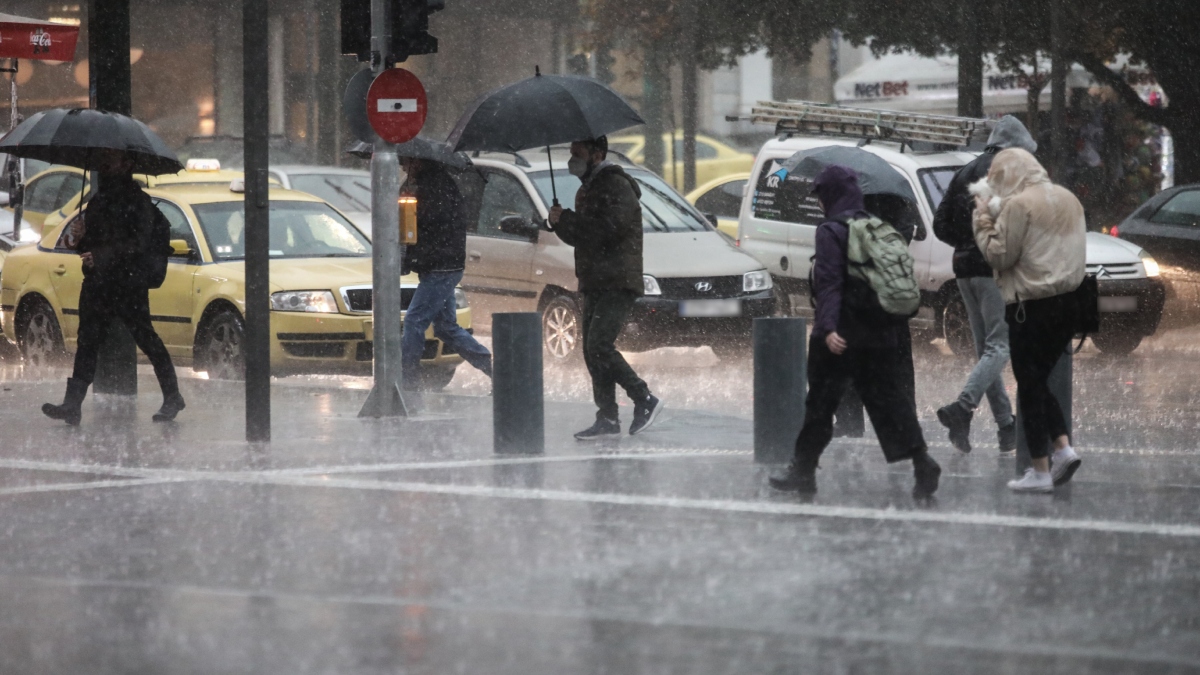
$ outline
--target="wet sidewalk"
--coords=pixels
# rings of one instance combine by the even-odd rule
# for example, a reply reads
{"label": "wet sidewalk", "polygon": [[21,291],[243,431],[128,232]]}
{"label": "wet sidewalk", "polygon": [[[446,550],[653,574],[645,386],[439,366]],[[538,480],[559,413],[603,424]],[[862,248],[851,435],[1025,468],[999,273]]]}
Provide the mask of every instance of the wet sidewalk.
{"label": "wet sidewalk", "polygon": [[[150,423],[159,395],[145,377],[139,400],[89,399],[81,427],[72,428],[41,418],[39,403],[61,398],[62,380],[4,380],[0,400],[0,503],[4,508],[0,576],[0,673],[556,673],[1200,672],[1200,465],[1195,448],[1083,447],[1084,465],[1073,484],[1051,496],[1011,495],[1003,486],[1015,469],[986,445],[965,457],[939,442],[931,450],[946,471],[936,505],[921,509],[911,501],[911,467],[886,465],[872,439],[836,439],[822,463],[819,495],[811,504],[770,492],[751,452],[751,420],[669,407],[652,429],[637,437],[581,445],[570,437],[593,418],[588,404],[546,402],[546,454],[498,457],[491,452],[490,398],[429,395],[423,412],[407,420],[359,420],[364,390],[280,379],[273,388],[274,441],[259,445],[244,443],[241,384],[185,380],[189,407],[175,424]],[[943,439],[934,422],[927,429],[929,439]]]}

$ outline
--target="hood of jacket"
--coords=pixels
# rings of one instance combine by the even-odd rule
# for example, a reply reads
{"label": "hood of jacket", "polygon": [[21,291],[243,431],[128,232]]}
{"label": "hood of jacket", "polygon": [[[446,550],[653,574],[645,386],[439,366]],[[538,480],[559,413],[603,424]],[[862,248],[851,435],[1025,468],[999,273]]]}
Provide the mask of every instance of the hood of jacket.
{"label": "hood of jacket", "polygon": [[606,160],[594,166],[592,170],[581,179],[582,186],[585,189],[591,185],[600,175],[605,173],[614,172],[626,180],[632,188],[636,196],[640,199],[642,193],[640,187],[635,179],[631,176],[619,165]]}
{"label": "hood of jacket", "polygon": [[864,210],[864,200],[857,174],[854,170],[841,165],[831,165],[822,171],[815,180],[812,192],[821,200],[827,220],[836,220],[853,217],[853,214]]}
{"label": "hood of jacket", "polygon": [[1010,148],[997,153],[990,167],[987,180],[993,194],[1002,200],[1006,200],[1032,186],[1050,183],[1048,173],[1030,152],[1017,148]]}
{"label": "hood of jacket", "polygon": [[1000,149],[1019,148],[1025,150],[1031,154],[1037,151],[1038,145],[1022,122],[1012,115],[1004,115],[994,126],[987,142],[987,147]]}

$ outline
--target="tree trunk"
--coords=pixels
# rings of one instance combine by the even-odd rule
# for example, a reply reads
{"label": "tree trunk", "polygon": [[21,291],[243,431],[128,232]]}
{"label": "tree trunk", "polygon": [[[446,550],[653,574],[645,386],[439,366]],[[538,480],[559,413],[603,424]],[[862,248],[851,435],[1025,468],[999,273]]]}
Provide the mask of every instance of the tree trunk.
{"label": "tree trunk", "polygon": [[649,170],[658,175],[663,175],[665,161],[663,111],[664,95],[670,84],[667,74],[659,41],[651,39],[644,49],[643,90],[643,102],[641,114],[646,121],[644,132],[643,164]]}
{"label": "tree trunk", "polygon": [[975,10],[975,0],[968,0],[960,4],[960,23],[961,31],[958,52],[958,88],[957,111],[960,116],[978,118],[983,117],[983,55],[978,14]]}
{"label": "tree trunk", "polygon": [[683,56],[681,60],[682,72],[682,80],[683,154],[684,170],[683,193],[687,194],[696,188],[696,142],[698,105],[698,70],[697,62],[698,0],[685,0],[683,21],[684,45]]}

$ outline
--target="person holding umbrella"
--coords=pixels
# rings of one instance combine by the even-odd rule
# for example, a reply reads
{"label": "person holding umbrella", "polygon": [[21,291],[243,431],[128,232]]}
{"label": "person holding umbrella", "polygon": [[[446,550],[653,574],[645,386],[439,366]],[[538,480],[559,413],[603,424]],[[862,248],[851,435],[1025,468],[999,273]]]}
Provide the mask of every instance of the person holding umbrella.
{"label": "person holding umbrella", "polygon": [[149,302],[150,282],[146,254],[168,256],[171,250],[149,252],[155,218],[164,218],[132,176],[133,159],[118,150],[105,149],[94,151],[94,165],[100,174],[99,189],[92,198],[86,213],[84,230],[75,249],[81,256],[84,276],[79,299],[79,325],[73,375],[68,381],[63,404],[43,404],[44,415],[76,426],[81,421],[81,405],[94,378],[100,349],[105,340],[112,318],[117,318],[128,328],[137,345],[150,360],[164,397],[163,405],[153,416],[154,421],[171,421],[185,408],[171,357],[152,324]]}
{"label": "person holding umbrella", "polygon": [[575,197],[576,210],[565,209],[556,204],[549,210],[549,222],[560,239],[575,249],[575,265],[580,291],[583,296],[582,337],[585,362],[592,380],[594,400],[598,408],[595,424],[574,435],[579,440],[590,440],[621,435],[615,386],[620,385],[635,404],[633,420],[628,433],[636,435],[654,423],[662,409],[662,403],[629,365],[614,345],[638,297],[643,296],[643,230],[639,186],[619,165],[607,162],[607,137],[601,137],[572,143],[568,170],[583,182]]}

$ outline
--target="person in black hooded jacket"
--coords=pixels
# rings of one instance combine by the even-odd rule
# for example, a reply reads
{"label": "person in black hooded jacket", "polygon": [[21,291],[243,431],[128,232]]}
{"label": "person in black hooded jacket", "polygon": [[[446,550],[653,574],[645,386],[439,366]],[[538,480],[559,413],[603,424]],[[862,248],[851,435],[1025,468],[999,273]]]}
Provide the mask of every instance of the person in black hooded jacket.
{"label": "person in black hooded jacket", "polygon": [[971,184],[986,178],[995,155],[1001,150],[1016,147],[1035,153],[1037,145],[1021,121],[1010,115],[999,119],[991,133],[985,152],[959,170],[952,179],[936,212],[933,225],[935,236],[954,247],[953,267],[959,292],[966,309],[978,360],[957,400],[937,410],[938,419],[948,430],[950,442],[961,452],[970,452],[969,430],[973,413],[986,395],[997,426],[1000,453],[1012,455],[1016,447],[1016,434],[1011,402],[1005,390],[1001,375],[1009,360],[1008,328],[1004,318],[1004,301],[993,278],[993,271],[976,244],[972,221],[975,203],[968,189]]}
{"label": "person in black hooded jacket", "polygon": [[812,496],[817,490],[816,475],[819,459],[833,436],[833,417],[846,390],[853,383],[867,411],[888,463],[911,460],[914,468],[914,499],[928,499],[936,492],[941,469],[929,455],[907,382],[911,377],[901,350],[907,346],[908,327],[904,321],[882,327],[843,301],[847,275],[848,220],[867,217],[857,174],[847,167],[834,165],[825,169],[814,182],[814,191],[827,217],[816,232],[812,295],[815,301],[815,317],[808,352],[808,391],[803,425],[796,442],[794,459],[784,473],[769,478],[773,488]]}

